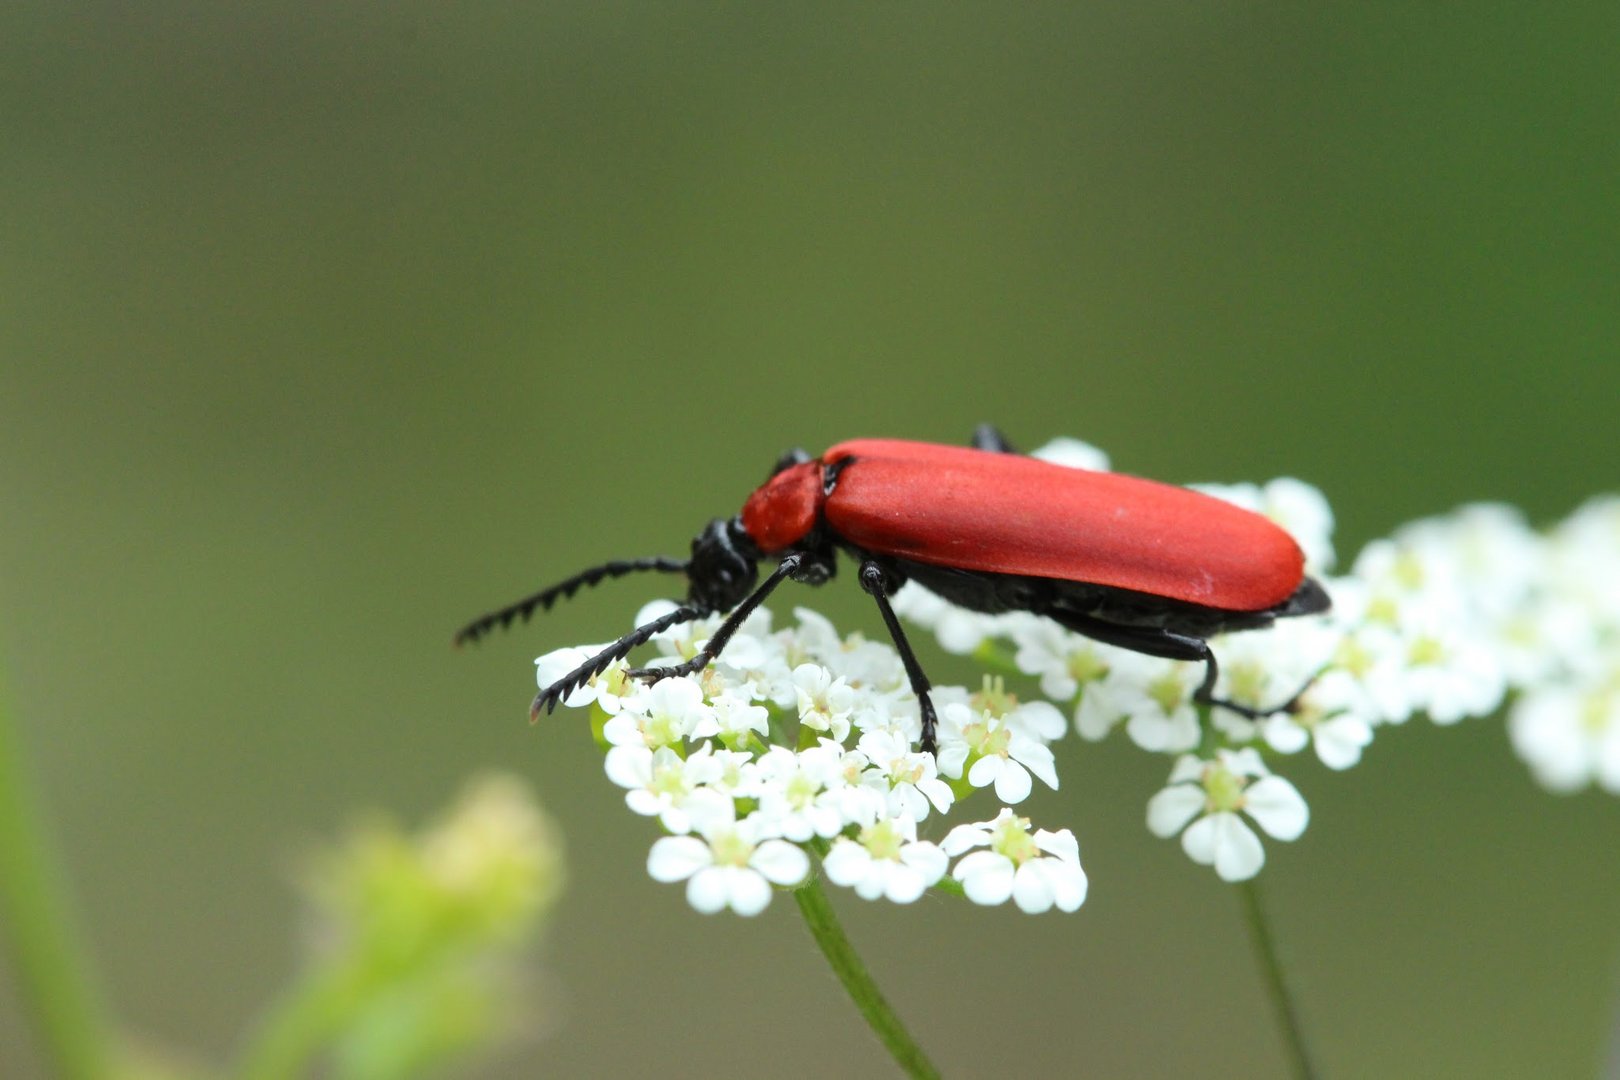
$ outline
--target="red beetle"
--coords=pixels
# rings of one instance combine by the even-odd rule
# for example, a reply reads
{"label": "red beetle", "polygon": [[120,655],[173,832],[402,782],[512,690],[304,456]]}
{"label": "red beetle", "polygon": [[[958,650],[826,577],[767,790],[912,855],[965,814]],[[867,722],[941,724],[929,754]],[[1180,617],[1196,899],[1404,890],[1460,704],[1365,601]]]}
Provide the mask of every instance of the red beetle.
{"label": "red beetle", "polygon": [[[1029,611],[1098,641],[1157,657],[1205,663],[1206,673],[1195,699],[1254,717],[1290,708],[1292,701],[1264,711],[1213,697],[1219,667],[1206,639],[1214,634],[1269,626],[1277,618],[1325,612],[1330,600],[1320,585],[1305,575],[1303,554],[1288,533],[1262,516],[1201,493],[1137,478],[1052,464],[1015,453],[995,429],[985,424],[975,433],[972,449],[880,438],[840,442],[815,460],[800,450],[784,455],[770,479],[748,498],[739,516],[714,520],[693,540],[690,560],[660,557],[605,563],[472,622],[456,635],[458,645],[607,578],[644,570],[685,573],[689,584],[686,604],[624,636],[535,697],[530,716],[549,710],[590,679],[666,628],[720,612],[731,611],[702,650],[685,663],[631,672],[647,680],[698,673],[719,655],[742,622],[786,577],[816,586],[834,576],[838,548],[858,559],[860,584],[875,599],[922,710],[922,749],[934,750],[936,718],[925,676],[887,598],[909,579],[962,607],[985,613]],[[779,562],[761,584],[758,563],[769,557]]]}

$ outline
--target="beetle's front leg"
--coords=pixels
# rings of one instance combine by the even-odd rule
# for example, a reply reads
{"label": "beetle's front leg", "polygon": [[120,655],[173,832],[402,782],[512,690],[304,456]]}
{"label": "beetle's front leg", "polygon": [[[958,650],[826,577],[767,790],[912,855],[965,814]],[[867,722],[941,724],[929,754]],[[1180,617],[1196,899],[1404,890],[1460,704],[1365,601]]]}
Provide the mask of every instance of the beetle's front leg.
{"label": "beetle's front leg", "polygon": [[738,605],[724,621],[703,648],[690,659],[679,664],[661,667],[632,669],[627,674],[651,683],[670,677],[689,676],[700,672],[719,656],[737,630],[782,581],[796,572],[806,557],[799,553],[786,555],[767,579]]}

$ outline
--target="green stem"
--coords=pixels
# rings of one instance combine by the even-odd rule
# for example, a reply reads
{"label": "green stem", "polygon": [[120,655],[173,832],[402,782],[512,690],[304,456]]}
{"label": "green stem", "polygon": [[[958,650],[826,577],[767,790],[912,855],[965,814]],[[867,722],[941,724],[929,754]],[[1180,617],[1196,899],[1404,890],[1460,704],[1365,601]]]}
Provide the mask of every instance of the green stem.
{"label": "green stem", "polygon": [[343,1014],[343,1003],[356,995],[347,992],[343,971],[319,970],[307,973],[265,1015],[230,1075],[241,1080],[267,1080],[302,1075]]}
{"label": "green stem", "polygon": [[1279,1029],[1289,1055],[1293,1074],[1299,1080],[1311,1080],[1317,1074],[1307,1049],[1296,1005],[1290,995],[1272,936],[1261,905],[1257,886],[1252,879],[1240,883],[1238,887],[1258,967],[1270,999]]}
{"label": "green stem", "polygon": [[0,689],[0,936],[11,955],[20,996],[32,1016],[51,1075],[68,1080],[101,1080],[109,1074],[112,1040],[74,922],[66,888],[42,826],[35,793],[21,756],[20,738],[14,730]]}
{"label": "green stem", "polygon": [[819,877],[813,874],[806,883],[793,891],[796,902],[816,942],[868,1024],[906,1075],[916,1078],[937,1078],[939,1074],[881,993],[844,932],[820,884]]}

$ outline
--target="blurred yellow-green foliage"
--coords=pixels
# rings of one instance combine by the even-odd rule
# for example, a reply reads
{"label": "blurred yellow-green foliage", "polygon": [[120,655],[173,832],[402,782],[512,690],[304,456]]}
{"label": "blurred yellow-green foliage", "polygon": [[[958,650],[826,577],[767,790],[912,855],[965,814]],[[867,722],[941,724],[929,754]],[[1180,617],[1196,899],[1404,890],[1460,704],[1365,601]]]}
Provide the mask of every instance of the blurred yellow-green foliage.
{"label": "blurred yellow-green foliage", "polygon": [[[700,917],[643,871],[655,825],[626,813],[580,715],[524,724],[535,653],[616,634],[658,582],[612,584],[474,652],[452,654],[447,635],[466,617],[605,557],[679,551],[704,520],[733,512],[784,448],[876,433],[956,442],[987,418],[1027,446],[1063,432],[1103,445],[1121,469],[1179,481],[1305,476],[1335,501],[1343,553],[1404,520],[1472,499],[1507,499],[1542,521],[1617,485],[1620,113],[1613,73],[1620,28],[1614,5],[1108,5],[188,4],[20,4],[0,14],[0,652],[111,999],[145,1037],[222,1060],[257,1006],[296,971],[288,872],[306,843],[357,806],[387,806],[412,821],[468,776],[495,766],[528,776],[570,840],[572,882],[541,960],[557,989],[552,1038],[484,1075],[888,1074],[788,903],[756,921]],[[1354,771],[1294,770],[1314,817],[1301,842],[1273,850],[1263,882],[1318,1056],[1333,1076],[1589,1076],[1601,1066],[1615,1011],[1620,807],[1600,794],[1554,799],[1532,785],[1496,722],[1385,732]],[[1026,1073],[1281,1075],[1282,1063],[1231,893],[1142,826],[1166,765],[1119,743],[1063,746],[1065,789],[1036,798],[1031,815],[1076,830],[1093,889],[1079,914],[1036,918],[933,899],[902,911],[834,896],[879,980],[935,1059],[956,1076]],[[0,977],[0,1074],[30,1080],[39,1060]],[[845,626],[879,626],[860,591],[842,579],[810,600]],[[936,679],[960,682],[971,671],[930,651]],[[997,1016],[994,1045],[971,1016]]]}

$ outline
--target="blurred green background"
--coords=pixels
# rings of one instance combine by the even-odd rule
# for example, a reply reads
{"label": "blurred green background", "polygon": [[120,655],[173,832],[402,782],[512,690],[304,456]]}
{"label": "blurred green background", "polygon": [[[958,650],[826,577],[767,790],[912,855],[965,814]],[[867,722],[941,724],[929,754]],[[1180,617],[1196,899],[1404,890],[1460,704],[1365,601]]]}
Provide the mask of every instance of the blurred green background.
{"label": "blurred green background", "polygon": [[[0,17],[0,652],[111,997],[145,1037],[219,1059],[294,964],[296,858],[362,805],[418,817],[494,765],[526,774],[568,834],[573,878],[543,953],[555,1030],[479,1075],[888,1075],[785,897],[758,921],[702,917],[643,871],[656,826],[625,811],[579,718],[524,724],[535,653],[617,634],[656,583],[606,586],[523,632],[457,655],[447,637],[463,619],[605,557],[680,551],[707,518],[733,512],[783,449],[878,434],[960,442],[984,418],[1027,446],[1067,433],[1101,444],[1121,469],[1180,481],[1307,477],[1335,502],[1343,555],[1405,520],[1473,499],[1506,499],[1544,522],[1619,484],[1614,413],[1620,398],[1620,132],[1615,4],[942,6],[198,4],[17,4]],[[1620,806],[1595,792],[1561,800],[1535,789],[1496,721],[1386,731],[1348,774],[1292,763],[1314,821],[1297,845],[1271,845],[1263,884],[1328,1076],[1589,1076],[1603,1069],[1616,1005]],[[1231,892],[1141,823],[1169,764],[1118,741],[1058,747],[1065,787],[1031,801],[1038,822],[1078,833],[1093,892],[1078,915],[1035,918],[935,899],[904,910],[835,897],[881,982],[952,1075],[1281,1075],[1283,1064]],[[0,989],[0,1075],[29,1078],[41,1070],[9,989]],[[880,631],[864,597],[845,580],[778,604],[813,603],[847,626]],[[931,650],[937,682],[974,676]]]}

